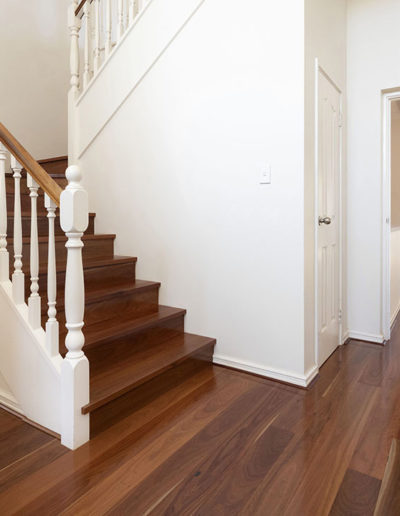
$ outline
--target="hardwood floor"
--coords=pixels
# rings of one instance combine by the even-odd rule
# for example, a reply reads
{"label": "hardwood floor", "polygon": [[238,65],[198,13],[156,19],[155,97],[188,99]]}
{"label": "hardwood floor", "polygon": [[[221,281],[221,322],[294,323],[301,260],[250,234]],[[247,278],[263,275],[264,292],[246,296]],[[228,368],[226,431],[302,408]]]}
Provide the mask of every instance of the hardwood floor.
{"label": "hardwood floor", "polygon": [[182,364],[93,412],[91,416],[93,440],[74,452],[68,451],[54,439],[4,411],[0,411],[0,514],[141,515],[288,515],[373,515],[392,442],[400,437],[400,322],[386,347],[353,341],[336,351],[321,369],[320,377],[307,391],[226,369],[193,359]]}

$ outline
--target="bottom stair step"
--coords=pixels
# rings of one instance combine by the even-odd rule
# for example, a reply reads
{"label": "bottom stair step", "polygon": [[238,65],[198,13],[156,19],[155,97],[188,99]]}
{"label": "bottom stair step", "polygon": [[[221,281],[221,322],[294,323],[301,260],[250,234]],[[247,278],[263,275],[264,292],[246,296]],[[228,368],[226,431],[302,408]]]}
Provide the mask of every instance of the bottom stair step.
{"label": "bottom stair step", "polygon": [[210,362],[215,344],[215,339],[160,328],[148,329],[148,338],[138,347],[124,340],[120,345],[116,344],[106,355],[101,347],[93,348],[88,356],[91,370],[90,377],[90,403],[82,408],[82,413],[86,414],[102,406],[186,360],[190,357],[195,357]]}

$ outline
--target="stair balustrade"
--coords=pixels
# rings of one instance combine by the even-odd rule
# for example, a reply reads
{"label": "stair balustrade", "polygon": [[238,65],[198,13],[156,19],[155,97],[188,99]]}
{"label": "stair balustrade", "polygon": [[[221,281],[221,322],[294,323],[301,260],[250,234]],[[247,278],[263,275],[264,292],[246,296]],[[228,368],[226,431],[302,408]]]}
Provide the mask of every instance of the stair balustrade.
{"label": "stair balustrade", "polygon": [[[75,99],[86,90],[91,81],[95,77],[102,65],[109,57],[114,47],[121,39],[143,10],[149,0],[81,0],[72,0],[69,12],[69,25],[71,44],[70,56],[71,88]],[[82,70],[82,81],[80,81],[80,74]]]}
{"label": "stair balustrade", "polygon": [[[81,239],[88,226],[88,196],[81,184],[81,175],[78,167],[72,166],[67,169],[66,174],[68,184],[64,192],[54,180],[32,157],[0,122],[0,286],[10,282],[10,270],[9,253],[7,249],[7,227],[8,223],[7,202],[7,165],[12,173],[14,189],[13,237],[12,242],[14,254],[13,271],[11,276],[12,288],[12,301],[16,306],[25,305],[25,282],[23,268],[23,238],[26,215],[22,216],[21,207],[21,178],[25,169],[27,185],[31,202],[30,223],[30,294],[27,300],[27,323],[34,332],[45,331],[45,351],[50,359],[59,356],[59,324],[57,320],[57,281],[55,231],[56,209],[60,206],[60,224],[67,237],[66,247],[67,251],[65,283],[65,316],[67,332],[65,340],[66,354],[59,369],[55,365],[55,374],[59,375],[61,423],[61,439],[63,444],[74,450],[89,439],[89,416],[81,413],[81,408],[89,402],[89,363],[83,351],[84,341],[83,328],[85,299],[82,254],[83,243]],[[43,199],[48,222],[47,297],[48,303],[47,320],[44,331],[42,327],[41,297],[39,291],[39,277],[40,269],[39,256],[38,201]],[[39,195],[40,188],[44,191],[44,196]]]}

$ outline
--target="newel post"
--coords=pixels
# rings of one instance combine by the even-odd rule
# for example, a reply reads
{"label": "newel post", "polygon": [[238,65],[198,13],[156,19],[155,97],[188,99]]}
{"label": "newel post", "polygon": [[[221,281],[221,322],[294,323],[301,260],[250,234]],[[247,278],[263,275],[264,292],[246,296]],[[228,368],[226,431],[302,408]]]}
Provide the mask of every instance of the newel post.
{"label": "newel post", "polygon": [[61,393],[62,427],[62,443],[71,449],[75,449],[89,440],[89,415],[81,414],[81,408],[89,402],[89,363],[82,349],[84,344],[83,325],[85,299],[82,257],[82,250],[83,244],[81,238],[88,226],[88,198],[87,193],[80,183],[82,178],[78,166],[69,166],[66,172],[68,185],[61,195],[60,206],[60,220],[61,226],[68,239],[66,244],[67,252],[67,263],[65,285],[65,310],[67,334],[65,344],[68,351],[62,365]]}

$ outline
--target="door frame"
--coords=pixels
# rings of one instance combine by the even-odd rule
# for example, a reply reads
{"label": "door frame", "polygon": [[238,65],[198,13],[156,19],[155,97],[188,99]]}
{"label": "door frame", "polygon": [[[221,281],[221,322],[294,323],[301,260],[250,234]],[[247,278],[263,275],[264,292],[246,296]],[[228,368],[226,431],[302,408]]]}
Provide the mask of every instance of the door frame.
{"label": "door frame", "polygon": [[385,341],[389,340],[391,335],[390,292],[390,251],[391,229],[391,109],[392,101],[400,100],[400,88],[382,91],[382,222],[382,286],[381,291],[382,295],[381,304],[381,330]]}
{"label": "door frame", "polygon": [[321,73],[332,85],[339,93],[340,98],[339,153],[339,204],[338,213],[339,221],[338,225],[339,229],[338,242],[339,264],[339,290],[338,294],[339,300],[339,327],[338,346],[343,345],[343,93],[341,89],[325,70],[321,65],[318,58],[315,58],[315,133],[314,164],[314,244],[314,282],[315,288],[314,295],[315,301],[314,324],[315,340],[314,344],[315,362],[319,368],[319,338],[318,317],[319,313],[318,250],[318,229],[319,183],[319,179],[318,175],[319,171],[319,74]]}

